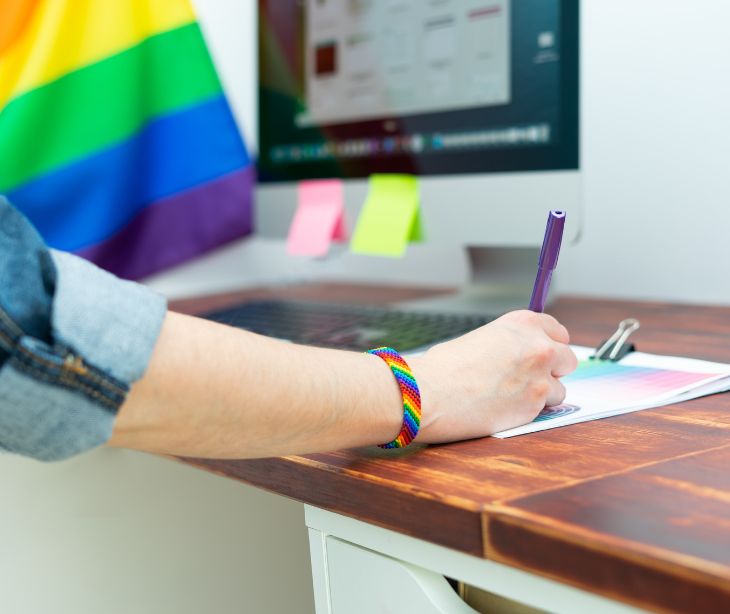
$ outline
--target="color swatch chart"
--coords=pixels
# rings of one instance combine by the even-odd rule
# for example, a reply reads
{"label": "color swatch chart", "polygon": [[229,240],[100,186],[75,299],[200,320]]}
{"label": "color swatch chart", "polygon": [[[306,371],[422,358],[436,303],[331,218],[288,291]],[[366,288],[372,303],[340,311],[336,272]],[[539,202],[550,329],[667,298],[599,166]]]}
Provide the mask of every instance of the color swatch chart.
{"label": "color swatch chart", "polygon": [[717,377],[717,373],[693,372],[627,365],[609,361],[600,361],[588,359],[580,362],[576,372],[562,379],[572,401],[589,401],[593,407],[611,406],[624,403],[632,403],[642,399],[675,395],[688,387],[704,382],[712,378]]}
{"label": "color swatch chart", "polygon": [[530,423],[494,435],[501,438],[533,432],[674,403],[730,389],[730,365],[686,358],[654,355],[642,353],[632,353],[620,362],[591,360],[592,349],[576,346],[572,348],[580,360],[576,371],[561,380],[566,388],[566,397],[563,404],[546,408]]}

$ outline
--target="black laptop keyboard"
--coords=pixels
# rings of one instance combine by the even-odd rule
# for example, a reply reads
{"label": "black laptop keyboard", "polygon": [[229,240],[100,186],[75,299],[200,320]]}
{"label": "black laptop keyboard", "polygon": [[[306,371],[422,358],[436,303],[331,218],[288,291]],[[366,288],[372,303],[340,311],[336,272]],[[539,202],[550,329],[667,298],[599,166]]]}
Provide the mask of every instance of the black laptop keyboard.
{"label": "black laptop keyboard", "polygon": [[410,351],[461,335],[491,321],[495,317],[392,310],[387,308],[353,305],[329,304],[266,300],[250,302],[204,315],[208,319],[269,336],[309,345],[362,351],[384,345],[396,348],[402,352]]}

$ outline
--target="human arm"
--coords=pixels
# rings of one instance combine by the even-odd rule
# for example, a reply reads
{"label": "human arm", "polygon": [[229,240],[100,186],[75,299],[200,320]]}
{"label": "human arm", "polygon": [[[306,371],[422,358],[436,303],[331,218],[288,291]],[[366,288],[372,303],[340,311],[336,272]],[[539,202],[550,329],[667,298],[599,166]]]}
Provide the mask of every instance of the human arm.
{"label": "human arm", "polygon": [[[400,429],[403,413],[400,391],[388,367],[376,356],[290,344],[183,315],[168,313],[145,376],[133,387],[116,420],[111,445],[162,453],[201,457],[240,458],[274,456],[378,444],[392,440]],[[560,403],[565,391],[557,378],[575,369],[575,357],[567,346],[568,332],[550,316],[523,311],[511,313],[472,333],[436,346],[421,356],[408,359],[421,390],[424,420],[416,442],[432,443],[479,437],[530,421],[547,404]]]}

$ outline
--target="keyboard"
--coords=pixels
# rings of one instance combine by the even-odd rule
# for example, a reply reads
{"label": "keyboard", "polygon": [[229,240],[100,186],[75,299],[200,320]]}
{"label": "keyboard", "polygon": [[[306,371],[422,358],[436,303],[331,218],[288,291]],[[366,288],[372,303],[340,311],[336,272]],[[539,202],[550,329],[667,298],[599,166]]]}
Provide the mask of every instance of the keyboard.
{"label": "keyboard", "polygon": [[484,316],[406,311],[381,307],[272,300],[263,300],[250,302],[203,315],[208,319],[268,336],[314,346],[362,351],[375,347],[386,346],[397,348],[401,352],[413,351],[466,333],[493,320],[497,316]]}

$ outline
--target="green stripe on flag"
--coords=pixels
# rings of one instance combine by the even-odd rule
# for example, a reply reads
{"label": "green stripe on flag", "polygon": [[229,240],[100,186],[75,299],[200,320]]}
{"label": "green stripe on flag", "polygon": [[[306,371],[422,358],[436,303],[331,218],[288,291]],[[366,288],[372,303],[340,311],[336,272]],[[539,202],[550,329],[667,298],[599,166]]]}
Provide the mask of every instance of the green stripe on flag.
{"label": "green stripe on flag", "polygon": [[25,94],[10,102],[0,113],[0,192],[4,192],[47,172],[129,138],[153,118],[194,104],[220,94],[221,86],[197,23],[193,23],[152,37],[125,51],[66,75],[53,82]]}

